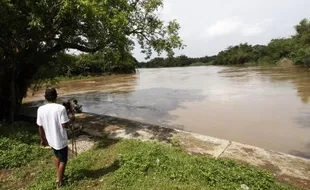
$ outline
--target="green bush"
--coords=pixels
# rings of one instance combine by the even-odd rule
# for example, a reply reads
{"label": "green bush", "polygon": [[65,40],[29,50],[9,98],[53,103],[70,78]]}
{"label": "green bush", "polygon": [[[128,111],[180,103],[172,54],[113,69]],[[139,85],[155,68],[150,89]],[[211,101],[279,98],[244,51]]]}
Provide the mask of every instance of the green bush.
{"label": "green bush", "polygon": [[310,66],[310,47],[305,47],[303,48],[302,48],[298,50],[292,54],[293,60],[297,65],[299,65]]}
{"label": "green bush", "polygon": [[39,136],[37,132],[36,128],[26,123],[19,122],[9,126],[5,125],[0,127],[0,164],[0,168],[11,168],[20,167],[27,164],[32,161],[39,158],[43,151],[39,145]]}

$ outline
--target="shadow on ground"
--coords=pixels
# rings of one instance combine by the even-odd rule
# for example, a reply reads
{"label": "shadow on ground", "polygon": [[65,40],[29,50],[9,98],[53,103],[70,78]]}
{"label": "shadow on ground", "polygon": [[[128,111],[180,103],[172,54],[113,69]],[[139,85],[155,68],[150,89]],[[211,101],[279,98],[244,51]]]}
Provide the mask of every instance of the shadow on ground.
{"label": "shadow on ground", "polygon": [[100,139],[96,144],[95,149],[103,149],[108,148],[118,143],[120,141],[117,139],[112,139],[104,138],[100,138]]}
{"label": "shadow on ground", "polygon": [[71,180],[75,181],[79,181],[86,178],[88,179],[92,179],[93,180],[98,179],[102,177],[119,169],[120,168],[119,163],[117,160],[112,163],[112,164],[107,167],[102,168],[94,170],[86,169],[74,170],[74,174],[73,172],[72,175]]}
{"label": "shadow on ground", "polygon": [[98,137],[108,136],[110,140],[111,139],[119,139],[118,136],[120,133],[124,136],[130,138],[130,137],[135,138],[140,138],[150,140],[157,140],[162,141],[169,142],[176,130],[168,128],[164,128],[154,125],[141,123],[139,122],[108,116],[103,116],[91,114],[88,114],[83,117],[78,117],[77,120],[78,123],[83,126],[84,131]]}

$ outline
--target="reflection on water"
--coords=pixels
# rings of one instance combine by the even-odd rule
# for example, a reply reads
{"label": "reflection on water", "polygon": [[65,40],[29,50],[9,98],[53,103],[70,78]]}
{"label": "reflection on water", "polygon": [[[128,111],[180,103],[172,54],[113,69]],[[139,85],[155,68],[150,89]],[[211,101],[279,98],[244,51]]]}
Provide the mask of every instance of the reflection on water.
{"label": "reflection on water", "polygon": [[[103,115],[108,115],[117,117],[128,118],[144,122],[161,125],[165,125],[167,120],[172,120],[177,119],[177,116],[170,115],[169,112],[179,108],[184,108],[181,103],[192,101],[202,101],[205,97],[201,95],[201,90],[194,90],[190,91],[165,88],[153,88],[151,89],[144,89],[133,91],[97,92],[80,93],[63,96],[58,99],[58,103],[64,102],[70,98],[74,98],[78,100],[79,104],[83,105],[83,111],[86,112],[95,113]],[[26,103],[24,104],[27,106],[33,106],[37,107],[44,104],[44,100]],[[183,126],[173,126],[176,128],[183,129]]]}
{"label": "reflection on water", "polygon": [[[80,80],[67,81],[61,82],[61,84],[57,86],[56,86],[58,93],[59,96],[62,96],[71,94],[91,92],[102,92],[100,91],[109,92],[115,92],[119,91],[120,93],[125,91],[127,92],[134,91],[137,84],[137,75],[132,74],[128,75],[122,75],[92,78]],[[33,94],[35,95],[32,95],[32,91],[28,92],[28,97],[23,101],[26,102],[40,100],[43,98],[44,90],[45,89],[43,89]]]}
{"label": "reflection on water", "polygon": [[[140,69],[136,75],[129,75],[102,77],[61,83],[60,88],[61,101],[74,96],[84,105],[85,111],[127,118],[145,122],[176,127],[203,134],[245,143],[306,157],[310,157],[310,101],[310,70],[294,68],[286,69],[275,67],[215,67],[176,68],[154,69]],[[25,102],[41,99],[43,92],[39,92],[33,97],[28,97]]]}
{"label": "reflection on water", "polygon": [[304,103],[308,103],[310,98],[310,87],[309,89],[310,81],[310,70],[303,68],[293,68],[269,67],[253,67],[247,68],[237,67],[233,67],[231,68],[225,69],[219,72],[225,75],[225,77],[239,78],[239,80],[244,80],[248,79],[252,76],[254,75],[259,76],[261,80],[269,80],[272,82],[276,83],[285,82],[289,82],[293,84],[298,93],[298,95]]}

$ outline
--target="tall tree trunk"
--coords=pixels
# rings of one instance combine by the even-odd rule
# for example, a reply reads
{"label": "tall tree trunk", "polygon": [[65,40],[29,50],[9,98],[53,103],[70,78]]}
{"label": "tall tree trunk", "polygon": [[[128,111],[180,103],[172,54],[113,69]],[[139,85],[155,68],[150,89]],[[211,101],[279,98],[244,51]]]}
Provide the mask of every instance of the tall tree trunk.
{"label": "tall tree trunk", "polygon": [[7,121],[12,122],[15,120],[22,102],[23,97],[26,95],[28,86],[27,80],[25,79],[25,75],[29,74],[30,70],[24,69],[17,74],[17,69],[15,64],[14,67],[6,68],[0,71],[0,109],[1,107],[0,116],[0,121]]}
{"label": "tall tree trunk", "polygon": [[9,116],[11,105],[12,98],[11,95],[11,82],[10,84],[11,78],[11,73],[12,71],[8,68],[6,68],[2,70],[0,82],[0,87],[1,85],[0,92],[0,108],[2,109],[0,112],[0,120],[3,121],[8,121],[10,120]]}
{"label": "tall tree trunk", "polygon": [[16,66],[14,63],[12,67],[11,80],[11,84],[10,88],[11,92],[10,93],[11,95],[10,100],[11,98],[10,113],[10,122],[14,122],[15,118],[16,111],[15,113],[16,107],[16,83],[15,85],[16,81]]}

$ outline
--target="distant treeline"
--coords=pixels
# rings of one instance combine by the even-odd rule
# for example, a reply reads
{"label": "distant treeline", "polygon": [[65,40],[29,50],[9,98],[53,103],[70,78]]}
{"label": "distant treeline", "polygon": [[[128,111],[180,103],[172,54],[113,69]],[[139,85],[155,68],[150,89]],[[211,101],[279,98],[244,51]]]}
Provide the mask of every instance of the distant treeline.
{"label": "distant treeline", "polygon": [[137,66],[140,68],[150,68],[169,67],[179,67],[192,66],[196,66],[210,64],[215,58],[215,56],[211,57],[207,56],[199,58],[190,58],[184,55],[181,55],[181,56],[169,58],[164,58],[158,57],[151,60],[147,62],[139,62]]}
{"label": "distant treeline", "polygon": [[304,18],[296,27],[295,25],[296,34],[288,38],[274,39],[267,45],[255,45],[253,46],[246,43],[228,47],[227,49],[218,53],[218,55],[212,56],[207,56],[200,58],[191,58],[184,55],[179,56],[174,58],[155,58],[147,62],[142,62],[138,63],[138,67],[143,68],[171,67],[195,66],[200,65],[268,65],[275,64],[279,63],[281,59],[287,58],[297,65],[310,66],[310,21]]}

